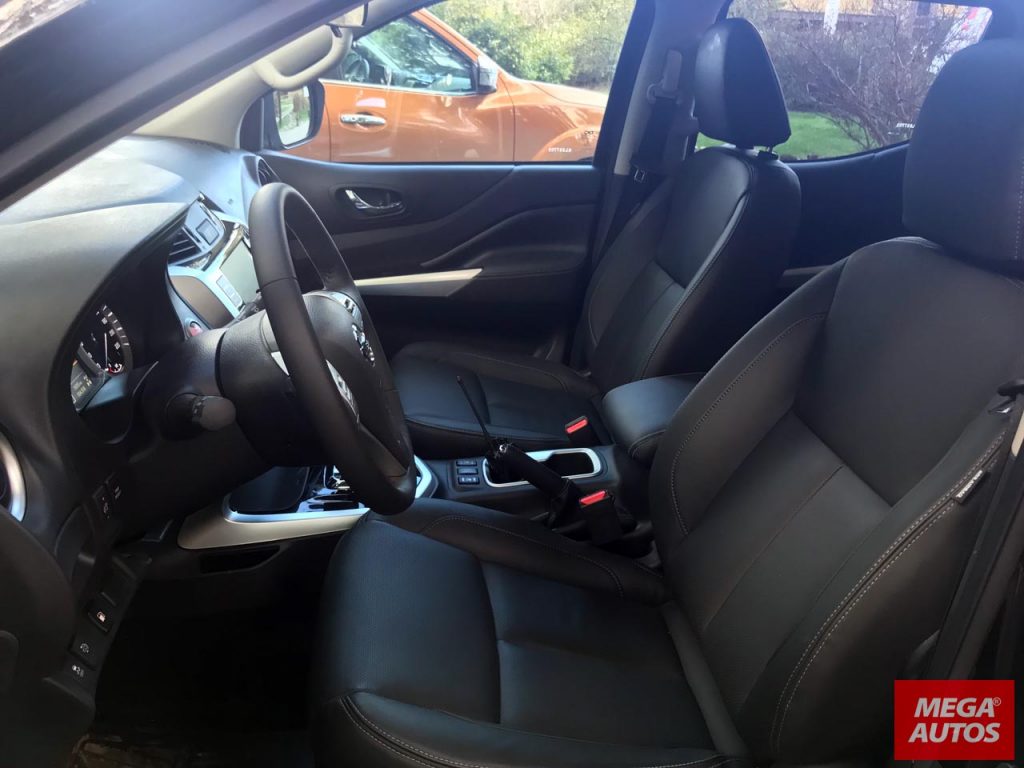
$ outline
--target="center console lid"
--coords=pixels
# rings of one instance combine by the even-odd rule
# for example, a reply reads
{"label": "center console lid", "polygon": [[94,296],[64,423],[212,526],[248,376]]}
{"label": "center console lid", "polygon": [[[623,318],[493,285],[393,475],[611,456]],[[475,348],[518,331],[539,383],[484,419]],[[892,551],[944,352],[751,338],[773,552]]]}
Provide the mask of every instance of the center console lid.
{"label": "center console lid", "polygon": [[678,408],[698,383],[703,374],[684,374],[672,376],[665,376],[635,381],[618,387],[608,392],[604,397],[603,408],[604,421],[617,445],[632,458],[648,466],[652,463],[661,436]]}

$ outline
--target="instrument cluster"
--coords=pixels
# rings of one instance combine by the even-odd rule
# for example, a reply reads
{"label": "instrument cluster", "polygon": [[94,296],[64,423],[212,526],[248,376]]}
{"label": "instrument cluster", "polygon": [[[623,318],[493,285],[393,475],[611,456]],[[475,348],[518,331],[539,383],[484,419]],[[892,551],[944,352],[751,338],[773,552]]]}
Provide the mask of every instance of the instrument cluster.
{"label": "instrument cluster", "polygon": [[133,357],[131,341],[119,318],[107,304],[102,304],[87,316],[72,363],[70,382],[71,401],[79,412],[86,407],[100,389],[110,380],[128,373],[133,369]]}

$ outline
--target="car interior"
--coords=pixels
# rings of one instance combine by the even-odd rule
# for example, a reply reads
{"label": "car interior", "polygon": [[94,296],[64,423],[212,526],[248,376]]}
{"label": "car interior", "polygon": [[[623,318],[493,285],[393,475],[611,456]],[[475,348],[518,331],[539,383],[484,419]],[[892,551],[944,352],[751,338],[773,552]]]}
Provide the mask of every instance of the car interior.
{"label": "car interior", "polygon": [[[950,655],[964,678],[1019,678],[1021,647],[1006,586],[1019,563],[1017,518],[999,534],[992,510],[1018,510],[1024,353],[1011,338],[1024,323],[1024,12],[1014,0],[964,0],[974,37],[948,54],[927,54],[919,114],[880,146],[800,160],[787,153],[801,126],[779,50],[780,16],[740,15],[737,0],[636,0],[609,70],[602,126],[590,157],[559,162],[476,161],[469,128],[505,95],[490,70],[435,42],[426,67],[359,40],[428,7],[421,0],[155,1],[95,0],[71,6],[0,47],[0,90],[12,108],[0,134],[0,492],[0,767],[167,768],[338,766],[429,768],[697,768],[892,765],[894,681],[932,677]],[[469,160],[329,162],[310,152],[341,128],[400,130],[408,113]],[[426,92],[438,111],[332,116],[324,90],[344,76],[371,110],[382,89]],[[916,7],[916,28],[954,8],[924,0],[874,0]],[[538,85],[530,91],[559,122],[573,111]],[[826,29],[871,23],[870,1]],[[972,611],[958,637],[950,628],[964,605]],[[972,596],[972,567],[988,574]]]}

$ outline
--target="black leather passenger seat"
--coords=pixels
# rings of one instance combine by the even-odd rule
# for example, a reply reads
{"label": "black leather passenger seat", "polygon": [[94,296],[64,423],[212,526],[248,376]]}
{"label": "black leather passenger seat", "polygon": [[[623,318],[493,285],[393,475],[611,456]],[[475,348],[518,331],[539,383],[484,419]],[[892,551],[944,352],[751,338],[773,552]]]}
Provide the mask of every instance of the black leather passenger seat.
{"label": "black leather passenger seat", "polygon": [[788,116],[775,71],[757,31],[746,20],[732,19],[718,23],[704,37],[695,64],[695,112],[705,135],[736,145],[711,148],[691,155],[633,216],[604,256],[590,283],[577,333],[587,375],[557,362],[436,343],[409,345],[394,358],[393,367],[415,447],[420,456],[438,458],[472,455],[481,451],[478,425],[455,380],[461,375],[494,436],[512,439],[527,450],[567,446],[564,424],[579,416],[589,416],[600,442],[608,441],[601,419],[600,396],[623,383],[662,375],[706,371],[768,309],[787,261],[799,218],[800,194],[797,176],[771,153],[754,149],[783,143],[790,135]]}
{"label": "black leather passenger seat", "polygon": [[953,56],[936,78],[910,142],[904,186],[906,227],[917,235],[865,247],[804,285],[743,336],[691,391],[662,437],[650,476],[649,511],[663,570],[656,574],[625,558],[559,536],[529,519],[446,501],[421,502],[391,518],[371,514],[342,540],[327,578],[315,707],[321,765],[547,768],[664,766],[815,765],[853,759],[882,761],[892,750],[892,683],[941,625],[986,503],[976,475],[992,479],[1013,426],[996,389],[1024,373],[1024,82],[1024,43],[1003,39],[980,43]]}

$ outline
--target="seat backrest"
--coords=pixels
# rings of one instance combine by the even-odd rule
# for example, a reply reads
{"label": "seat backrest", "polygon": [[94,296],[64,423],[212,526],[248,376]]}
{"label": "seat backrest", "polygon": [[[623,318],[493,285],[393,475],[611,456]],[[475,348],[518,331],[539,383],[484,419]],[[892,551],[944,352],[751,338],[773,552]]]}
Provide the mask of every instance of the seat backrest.
{"label": "seat backrest", "polygon": [[800,193],[796,175],[773,155],[753,148],[783,143],[790,135],[788,116],[774,68],[757,31],[746,20],[732,19],[717,23],[704,35],[694,64],[695,110],[703,134],[736,146],[708,148],[689,157],[632,216],[599,265],[589,287],[579,332],[594,380],[603,392],[633,380],[666,374],[707,370],[769,307],[780,275],[786,266],[799,217]]}
{"label": "seat backrest", "polygon": [[968,49],[949,60],[926,99],[910,145],[905,178],[905,225],[921,237],[893,240],[864,248],[810,282],[769,314],[729,351],[688,397],[663,438],[652,472],[652,513],[660,553],[671,585],[700,642],[740,732],[759,759],[804,762],[834,759],[874,744],[883,755],[890,747],[892,680],[905,676],[908,660],[938,630],[974,535],[985,493],[956,498],[978,471],[992,473],[1010,429],[1010,418],[993,406],[999,385],[1024,373],[1024,284],[1014,277],[1024,262],[1024,45],[1017,41],[991,41]]}

